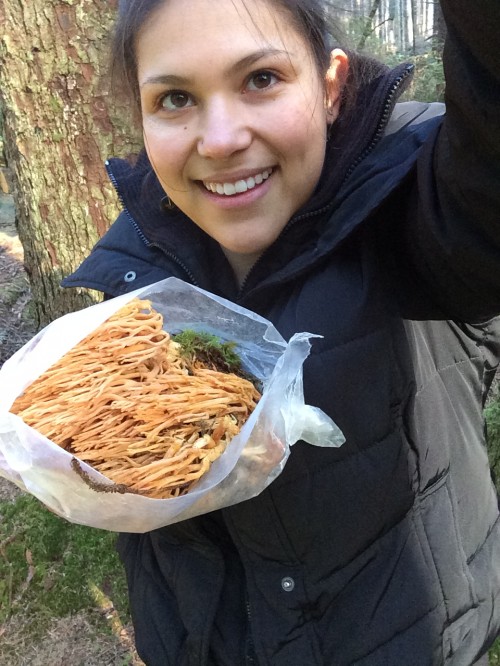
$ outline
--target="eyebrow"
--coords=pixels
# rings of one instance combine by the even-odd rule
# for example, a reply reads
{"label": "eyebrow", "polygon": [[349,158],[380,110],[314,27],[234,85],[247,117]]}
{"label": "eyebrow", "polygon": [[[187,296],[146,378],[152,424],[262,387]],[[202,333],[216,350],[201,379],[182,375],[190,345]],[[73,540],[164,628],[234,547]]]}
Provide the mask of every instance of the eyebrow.
{"label": "eyebrow", "polygon": [[[229,75],[237,73],[250,67],[260,60],[266,57],[277,57],[285,55],[289,58],[291,54],[287,51],[280,49],[269,48],[260,50],[252,53],[244,57],[232,65],[226,70],[225,74]],[[144,86],[151,85],[159,85],[157,84],[179,86],[186,85],[191,82],[189,78],[171,74],[160,74],[162,75],[153,76],[146,78],[140,85],[141,90]]]}

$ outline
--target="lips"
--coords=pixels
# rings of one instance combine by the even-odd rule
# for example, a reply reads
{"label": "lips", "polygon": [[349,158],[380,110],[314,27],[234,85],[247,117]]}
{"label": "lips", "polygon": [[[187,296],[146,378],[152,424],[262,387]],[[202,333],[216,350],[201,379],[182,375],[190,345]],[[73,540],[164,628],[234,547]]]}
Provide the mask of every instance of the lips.
{"label": "lips", "polygon": [[268,168],[254,175],[247,178],[234,181],[222,182],[202,181],[204,186],[208,191],[221,195],[228,196],[228,197],[243,193],[254,188],[269,178],[273,170],[272,168]]}

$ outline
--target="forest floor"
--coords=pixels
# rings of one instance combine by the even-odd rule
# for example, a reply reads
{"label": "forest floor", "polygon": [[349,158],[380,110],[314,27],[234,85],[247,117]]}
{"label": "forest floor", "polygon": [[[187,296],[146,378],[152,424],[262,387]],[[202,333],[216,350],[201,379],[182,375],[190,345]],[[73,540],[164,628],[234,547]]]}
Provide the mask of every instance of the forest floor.
{"label": "forest floor", "polygon": [[[45,635],[33,634],[32,619],[28,610],[24,611],[21,603],[7,620],[0,624],[0,665],[11,666],[137,666],[143,663],[138,659],[134,648],[132,628],[117,622],[116,613],[112,605],[89,608],[67,617],[55,617],[50,620]],[[16,232],[12,197],[0,193],[0,365],[37,332],[30,316],[30,293],[29,284],[23,266],[23,251]],[[0,476],[0,529],[8,506],[19,500],[23,493],[12,483]],[[3,542],[0,538],[0,558],[6,559],[6,541],[11,541],[16,535],[11,535]]]}

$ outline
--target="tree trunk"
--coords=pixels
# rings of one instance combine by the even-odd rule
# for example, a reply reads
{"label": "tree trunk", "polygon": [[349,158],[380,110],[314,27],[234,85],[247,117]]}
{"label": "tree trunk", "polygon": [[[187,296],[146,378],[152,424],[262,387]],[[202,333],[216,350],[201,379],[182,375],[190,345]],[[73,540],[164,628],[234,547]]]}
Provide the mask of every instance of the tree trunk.
{"label": "tree trunk", "polygon": [[129,135],[133,130],[130,110],[109,99],[109,87],[105,75],[107,68],[107,41],[118,0],[0,0],[0,23],[3,27],[0,46],[0,104],[3,108],[5,148],[8,165],[12,175],[18,232],[24,249],[26,267],[30,280],[38,323],[43,325],[62,314],[90,304],[97,296],[89,292],[63,289],[59,286],[61,278],[73,271],[116,216],[118,205],[114,191],[107,178],[103,162],[111,154],[127,154],[138,150],[138,142],[130,143]]}
{"label": "tree trunk", "polygon": [[416,56],[417,50],[416,43],[418,28],[418,16],[416,4],[416,0],[410,0],[410,11],[412,30],[412,54]]}
{"label": "tree trunk", "polygon": [[437,51],[441,52],[445,41],[446,35],[446,25],[440,3],[436,1],[434,8],[434,18],[433,37],[434,47]]}
{"label": "tree trunk", "polygon": [[365,47],[366,41],[373,31],[373,22],[377,12],[380,8],[381,0],[374,0],[372,5],[368,16],[366,20],[362,36],[358,44],[358,50],[362,51]]}

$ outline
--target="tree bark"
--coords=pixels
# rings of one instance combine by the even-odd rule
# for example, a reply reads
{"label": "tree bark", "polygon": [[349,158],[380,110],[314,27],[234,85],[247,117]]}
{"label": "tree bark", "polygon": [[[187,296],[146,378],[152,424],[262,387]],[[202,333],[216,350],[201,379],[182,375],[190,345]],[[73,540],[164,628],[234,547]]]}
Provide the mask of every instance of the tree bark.
{"label": "tree bark", "polygon": [[139,141],[131,140],[132,114],[125,104],[110,98],[107,70],[107,44],[118,0],[0,0],[0,24],[3,28],[0,45],[0,104],[3,108],[5,148],[8,165],[12,176],[18,232],[24,249],[26,267],[30,280],[37,318],[40,326],[69,311],[81,308],[96,300],[96,293],[62,289],[59,280],[75,269],[116,216],[118,209],[116,195],[106,175],[103,161],[111,154],[125,155],[139,150]]}

